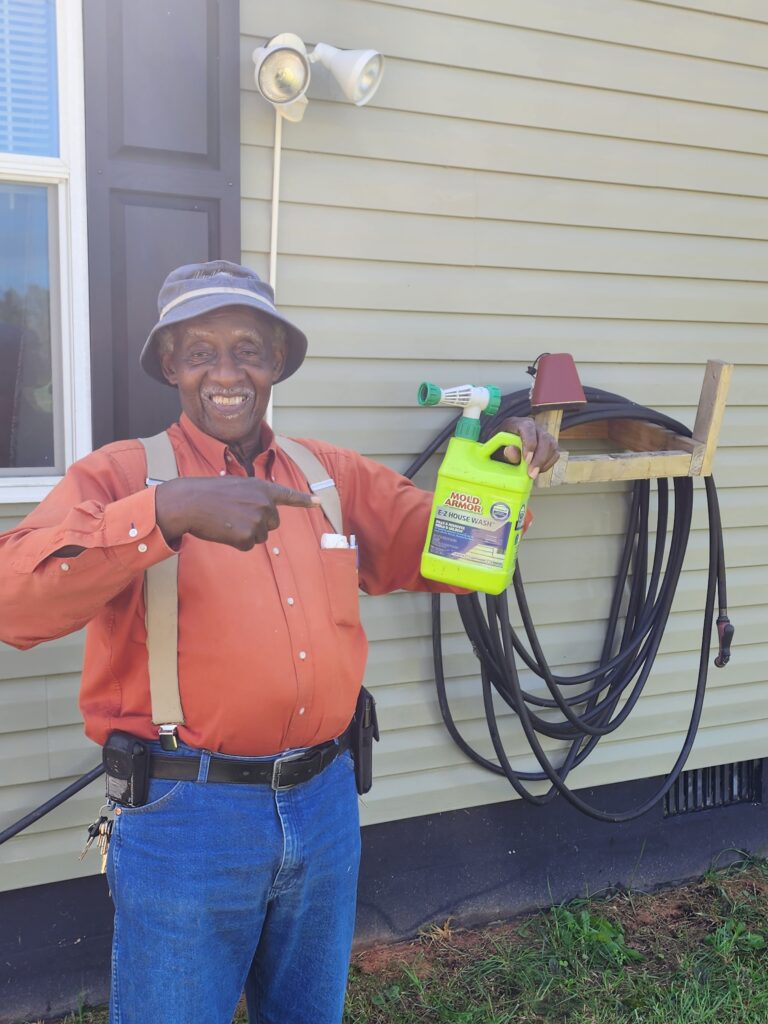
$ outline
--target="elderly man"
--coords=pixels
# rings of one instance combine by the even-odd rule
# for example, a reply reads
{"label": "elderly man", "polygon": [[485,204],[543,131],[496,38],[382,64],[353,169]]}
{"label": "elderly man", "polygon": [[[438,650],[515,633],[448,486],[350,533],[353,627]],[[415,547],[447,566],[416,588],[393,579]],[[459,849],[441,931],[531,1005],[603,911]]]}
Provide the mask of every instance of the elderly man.
{"label": "elderly man", "polygon": [[[358,615],[358,585],[368,593],[443,589],[418,574],[432,497],[385,467],[324,442],[304,441],[339,491],[345,533],[356,534],[358,549],[321,547],[321,537],[331,530],[303,475],[264,421],[272,386],[297,370],[305,357],[307,338],[275,309],[271,289],[246,267],[220,261],[175,269],[159,292],[159,316],[140,357],[147,373],[178,389],[183,415],[168,431],[178,479],[151,480],[144,446],[138,440],[112,443],[71,466],[63,481],[19,527],[0,538],[0,565],[3,570],[2,639],[24,649],[88,625],[80,702],[87,735],[100,745],[126,735],[149,767],[148,792],[117,797],[107,874],[115,906],[111,1022],[119,1024],[228,1024],[244,988],[251,1020],[271,1024],[337,1024],[341,1017],[353,926],[360,841],[354,773],[346,738],[365,668],[366,641]],[[177,567],[178,623],[170,637],[181,715],[158,730],[148,660],[143,579],[150,567],[168,562]],[[503,425],[520,434],[531,475],[554,464],[557,446],[528,419]]]}

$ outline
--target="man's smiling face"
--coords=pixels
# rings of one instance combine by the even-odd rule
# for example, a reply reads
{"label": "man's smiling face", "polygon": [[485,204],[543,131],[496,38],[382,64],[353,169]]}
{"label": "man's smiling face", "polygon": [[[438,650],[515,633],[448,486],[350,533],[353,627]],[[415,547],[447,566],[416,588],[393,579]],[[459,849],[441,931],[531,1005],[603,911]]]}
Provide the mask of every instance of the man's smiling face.
{"label": "man's smiling face", "polygon": [[261,423],[267,408],[272,386],[282,373],[286,356],[285,342],[276,336],[276,327],[269,318],[246,306],[228,306],[180,323],[173,328],[174,345],[160,355],[163,371],[170,384],[177,386],[183,411],[196,426],[207,434],[236,449],[250,459],[260,450]]}

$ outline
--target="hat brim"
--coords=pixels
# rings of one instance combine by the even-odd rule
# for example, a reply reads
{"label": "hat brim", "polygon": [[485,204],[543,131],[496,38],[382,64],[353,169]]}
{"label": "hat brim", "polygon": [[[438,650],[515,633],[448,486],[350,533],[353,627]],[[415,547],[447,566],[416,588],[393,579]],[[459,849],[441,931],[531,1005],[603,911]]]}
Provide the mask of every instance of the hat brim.
{"label": "hat brim", "polygon": [[254,309],[262,315],[282,326],[286,332],[286,359],[283,371],[276,383],[280,382],[293,374],[302,364],[306,355],[308,343],[305,333],[279,314],[268,309],[254,297],[252,302],[246,295],[239,295],[236,303],[224,295],[207,295],[196,298],[192,297],[168,312],[166,316],[156,323],[147,338],[140,355],[140,363],[144,371],[160,383],[171,386],[164,375],[156,343],[156,335],[161,328],[186,321],[211,311],[229,306],[243,306]]}

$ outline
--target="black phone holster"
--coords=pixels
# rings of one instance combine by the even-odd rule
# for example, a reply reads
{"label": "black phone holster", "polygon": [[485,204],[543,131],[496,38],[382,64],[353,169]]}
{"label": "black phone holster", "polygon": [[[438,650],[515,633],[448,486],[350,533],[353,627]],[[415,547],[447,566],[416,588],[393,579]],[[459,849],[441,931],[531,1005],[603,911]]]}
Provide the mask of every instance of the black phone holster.
{"label": "black phone holster", "polygon": [[371,788],[373,779],[372,762],[373,741],[379,741],[379,733],[375,700],[369,691],[362,687],[359,694],[353,719],[351,725],[351,741],[350,745],[354,763],[357,793],[364,796]]}
{"label": "black phone holster", "polygon": [[103,749],[103,762],[106,774],[106,797],[109,801],[128,807],[140,807],[146,803],[148,794],[150,759],[149,749],[145,743],[130,734],[115,730],[110,735]]}

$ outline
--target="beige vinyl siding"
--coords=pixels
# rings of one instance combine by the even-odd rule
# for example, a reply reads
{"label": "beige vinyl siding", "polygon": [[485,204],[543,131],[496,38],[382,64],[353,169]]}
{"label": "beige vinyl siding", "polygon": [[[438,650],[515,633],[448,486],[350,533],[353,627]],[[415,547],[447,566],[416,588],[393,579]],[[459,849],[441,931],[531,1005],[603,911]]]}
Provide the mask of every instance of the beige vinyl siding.
{"label": "beige vinyl siding", "polygon": [[[21,652],[0,644],[0,831],[99,763],[101,750],[85,739],[77,702],[82,656],[82,634],[77,634]],[[0,891],[90,874],[98,867],[98,860],[78,862],[78,855],[83,844],[84,826],[95,818],[103,793],[103,782],[96,782],[0,848]],[[0,513],[0,531],[10,529],[29,510],[24,506],[5,505]]]}
{"label": "beige vinyl siding", "polygon": [[[579,0],[578,5],[565,0],[478,0],[402,0],[387,0],[388,6],[454,15],[469,27],[474,22],[485,22],[494,27],[510,27],[592,41],[622,44],[631,49],[707,58],[760,68],[765,66],[764,45],[768,23],[768,14],[763,0],[649,0]],[[701,11],[720,17],[701,18]]]}
{"label": "beige vinyl siding", "polygon": [[[287,30],[344,47],[373,46],[387,55],[386,79],[371,105],[363,109],[313,98],[302,123],[284,125],[278,271],[278,302],[308,331],[311,355],[299,374],[276,390],[275,421],[280,430],[348,445],[401,470],[448,419],[443,411],[418,410],[414,399],[419,381],[498,383],[506,392],[527,386],[526,365],[542,351],[571,351],[585,384],[607,388],[692,423],[706,358],[721,357],[738,364],[714,472],[720,489],[736,646],[728,670],[711,669],[702,729],[690,767],[768,754],[766,603],[768,599],[768,288],[768,10],[762,0],[386,0],[241,1],[243,259],[267,275],[274,117],[253,88],[251,50],[270,35]],[[367,679],[379,702],[384,737],[376,750],[376,784],[361,806],[364,822],[374,822],[512,798],[510,787],[471,765],[444,732],[434,695],[428,597],[401,593],[362,602],[371,649]],[[599,649],[625,507],[622,488],[595,485],[535,496],[536,522],[520,554],[530,602],[550,661],[570,673],[585,668]],[[79,634],[26,652],[0,652],[0,829],[97,763],[100,752],[84,738],[76,700],[83,640]],[[661,774],[674,762],[687,722],[697,668],[707,551],[706,516],[699,483],[689,554],[665,642],[644,696],[623,729],[602,743],[574,781],[579,786]],[[78,862],[85,826],[97,813],[103,784],[98,782],[0,849],[0,890],[73,877],[99,869],[96,855]],[[443,601],[445,658],[452,705],[466,735],[489,753],[474,659],[451,598]],[[518,728],[508,714],[503,725],[516,766],[532,766]],[[27,509],[5,507],[3,529],[17,521]],[[434,459],[418,478],[427,487],[437,466]]]}
{"label": "beige vinyl siding", "polygon": [[[336,0],[321,7],[306,0],[293,6],[291,27],[308,41],[379,48],[389,62],[381,89],[367,109],[312,98],[302,124],[284,126],[278,254],[278,301],[309,333],[311,354],[301,372],[275,391],[275,421],[281,432],[331,439],[402,470],[448,419],[445,413],[416,408],[419,381],[499,383],[506,392],[528,386],[525,366],[542,351],[572,351],[584,383],[613,390],[693,424],[706,358],[725,358],[738,364],[715,467],[721,499],[736,650],[728,670],[711,669],[702,727],[689,767],[768,753],[765,621],[768,590],[768,473],[764,440],[768,432],[768,288],[768,19],[745,23],[747,3],[710,12],[632,0],[524,3],[510,0],[429,0],[425,3]],[[362,803],[364,823],[511,799],[510,786],[473,766],[446,736],[434,693],[429,597],[396,594],[362,601],[371,647],[366,681],[377,694],[384,733],[376,752],[376,785]],[[592,486],[535,495],[535,523],[520,556],[534,617],[551,664],[569,673],[584,670],[599,651],[627,504],[622,486]],[[697,671],[707,560],[706,510],[699,482],[687,563],[663,645],[645,695],[625,725],[601,744],[572,782],[584,786],[662,774],[674,763],[687,725]],[[281,4],[242,4],[243,260],[267,270],[274,120],[252,85],[250,52],[257,43],[286,27]],[[444,652],[452,705],[465,735],[490,755],[475,664],[452,599],[443,600]],[[533,761],[515,718],[506,713],[503,728],[516,767],[531,768]],[[427,487],[434,478],[435,459],[417,478]]]}

